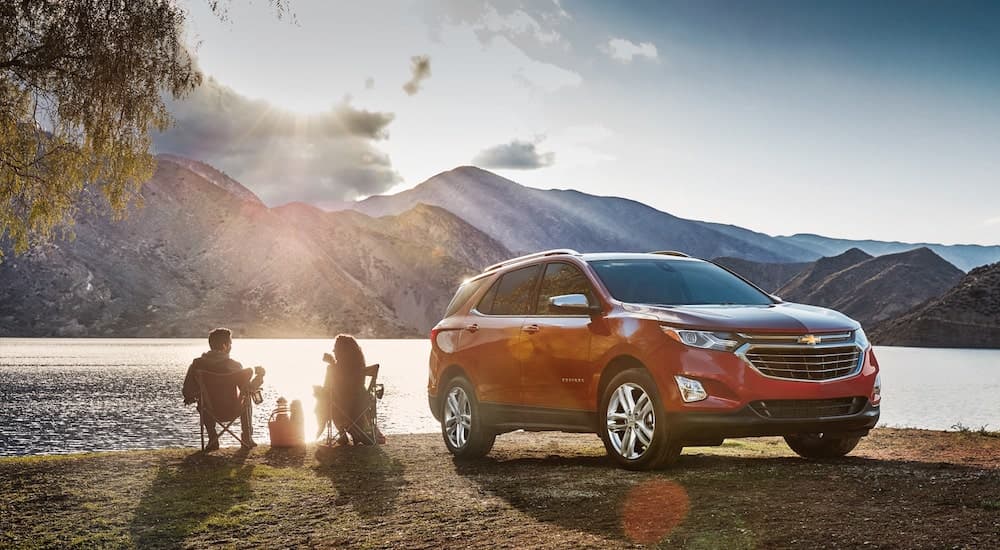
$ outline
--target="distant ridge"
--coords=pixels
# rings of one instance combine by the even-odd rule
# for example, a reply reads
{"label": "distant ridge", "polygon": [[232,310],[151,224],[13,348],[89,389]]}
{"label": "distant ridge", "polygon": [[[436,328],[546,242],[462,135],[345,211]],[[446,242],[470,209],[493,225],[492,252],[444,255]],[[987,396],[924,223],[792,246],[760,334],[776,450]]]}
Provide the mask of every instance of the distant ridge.
{"label": "distant ridge", "polygon": [[205,163],[170,154],[160,154],[156,156],[157,162],[171,162],[182,166],[193,173],[229,192],[235,196],[247,201],[263,205],[257,195],[228,175]]}
{"label": "distant ridge", "polygon": [[412,188],[393,195],[372,196],[358,202],[343,204],[337,208],[351,208],[375,216],[400,213],[420,203],[438,206],[452,212],[517,253],[550,248],[570,247],[583,251],[643,251],[661,249],[681,250],[701,258],[733,257],[763,263],[795,263],[836,256],[852,248],[877,256],[927,247],[964,271],[979,265],[1000,261],[1000,246],[917,244],[837,239],[808,234],[774,237],[733,225],[680,218],[627,198],[592,195],[575,190],[541,189],[526,187],[488,171],[472,166],[461,166],[434,176]]}
{"label": "distant ridge", "polygon": [[968,244],[946,245],[934,243],[910,243],[893,241],[836,239],[813,234],[796,234],[789,236],[779,236],[774,238],[784,242],[797,245],[825,256],[835,256],[851,248],[857,248],[871,255],[880,256],[926,247],[963,271],[968,271],[976,267],[1000,261],[1000,245],[989,246]]}
{"label": "distant ridge", "polygon": [[713,259],[712,261],[737,273],[767,292],[774,293],[802,271],[811,266],[812,262],[782,263],[771,263],[755,262],[740,258],[723,257]]}
{"label": "distant ridge", "polygon": [[1000,348],[1000,262],[975,269],[963,277],[960,282],[947,292],[915,308],[910,312],[895,319],[888,320],[875,328],[872,335],[874,342],[884,345],[976,348]]}
{"label": "distant ridge", "polygon": [[677,217],[630,199],[596,196],[573,190],[544,190],[526,187],[490,172],[471,166],[462,166],[435,176],[411,189],[392,195],[374,196],[353,204],[352,208],[373,216],[396,214],[423,203],[445,208],[496,239],[513,252],[528,252],[545,249],[570,247],[584,252],[601,251],[644,251],[666,249],[682,250],[697,257],[738,256],[753,260],[773,262],[801,261],[818,257],[796,245],[784,243],[762,234],[731,226],[721,226]]}
{"label": "distant ridge", "polygon": [[851,249],[838,256],[820,259],[777,291],[782,298],[791,301],[833,308],[859,321],[866,327],[872,327],[878,323],[902,315],[914,307],[947,291],[962,278],[963,272],[925,247],[900,253],[873,257],[858,249]]}

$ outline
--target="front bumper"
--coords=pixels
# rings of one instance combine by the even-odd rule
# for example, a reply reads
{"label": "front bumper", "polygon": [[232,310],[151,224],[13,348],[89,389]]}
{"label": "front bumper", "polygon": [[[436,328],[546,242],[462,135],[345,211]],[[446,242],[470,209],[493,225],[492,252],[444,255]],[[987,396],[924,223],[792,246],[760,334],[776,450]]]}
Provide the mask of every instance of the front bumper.
{"label": "front bumper", "polygon": [[856,414],[834,417],[795,419],[773,418],[763,417],[752,409],[749,405],[734,412],[691,412],[675,413],[670,415],[670,426],[676,437],[683,442],[690,444],[700,443],[705,445],[716,444],[723,439],[735,437],[778,436],[811,433],[842,433],[846,435],[866,435],[878,422],[880,409],[867,401],[862,409]]}

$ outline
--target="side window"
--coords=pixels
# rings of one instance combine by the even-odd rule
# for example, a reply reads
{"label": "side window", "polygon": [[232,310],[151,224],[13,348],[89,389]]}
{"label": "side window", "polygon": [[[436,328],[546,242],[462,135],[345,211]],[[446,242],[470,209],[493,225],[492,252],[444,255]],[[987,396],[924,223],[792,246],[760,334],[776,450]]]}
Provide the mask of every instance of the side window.
{"label": "side window", "polygon": [[460,286],[455,295],[449,304],[444,315],[445,318],[452,316],[457,311],[458,311],[481,286],[485,279],[478,279],[480,280],[471,281]]}
{"label": "side window", "polygon": [[492,314],[492,308],[499,284],[501,283],[499,277],[480,300],[475,309],[481,313],[488,314]]}
{"label": "side window", "polygon": [[531,312],[531,300],[537,278],[541,269],[540,264],[520,269],[504,274],[495,286],[496,294],[489,313],[495,315],[525,315]]}
{"label": "side window", "polygon": [[549,263],[546,268],[538,296],[536,314],[541,315],[551,315],[556,313],[550,311],[549,298],[568,294],[584,294],[592,305],[595,301],[589,280],[577,267],[564,263]]}

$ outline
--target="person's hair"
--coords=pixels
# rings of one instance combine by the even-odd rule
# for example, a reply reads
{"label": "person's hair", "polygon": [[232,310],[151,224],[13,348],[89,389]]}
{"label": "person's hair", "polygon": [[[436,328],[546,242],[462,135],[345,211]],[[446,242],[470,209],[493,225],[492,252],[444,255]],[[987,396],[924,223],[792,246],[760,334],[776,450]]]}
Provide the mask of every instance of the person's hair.
{"label": "person's hair", "polygon": [[227,344],[231,344],[232,340],[232,333],[230,329],[226,328],[216,328],[210,332],[209,337],[208,337],[210,349],[215,350],[222,350]]}
{"label": "person's hair", "polygon": [[349,371],[356,371],[361,374],[366,365],[363,353],[358,343],[352,336],[345,334],[341,334],[336,337],[334,348],[334,353],[337,365]]}

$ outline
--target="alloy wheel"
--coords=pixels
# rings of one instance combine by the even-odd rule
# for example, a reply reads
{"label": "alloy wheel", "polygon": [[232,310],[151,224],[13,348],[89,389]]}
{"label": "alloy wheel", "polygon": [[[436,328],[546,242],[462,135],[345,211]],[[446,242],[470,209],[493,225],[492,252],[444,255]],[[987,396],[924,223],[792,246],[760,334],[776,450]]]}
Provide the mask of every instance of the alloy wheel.
{"label": "alloy wheel", "polygon": [[471,406],[468,396],[462,387],[453,387],[446,396],[446,404],[444,416],[446,435],[451,445],[457,449],[463,448],[466,444],[470,435],[472,417],[471,412]]}
{"label": "alloy wheel", "polygon": [[629,382],[621,385],[613,393],[607,407],[607,435],[613,449],[621,456],[629,460],[639,459],[651,446],[655,429],[655,414],[652,400],[647,392],[639,385]]}

